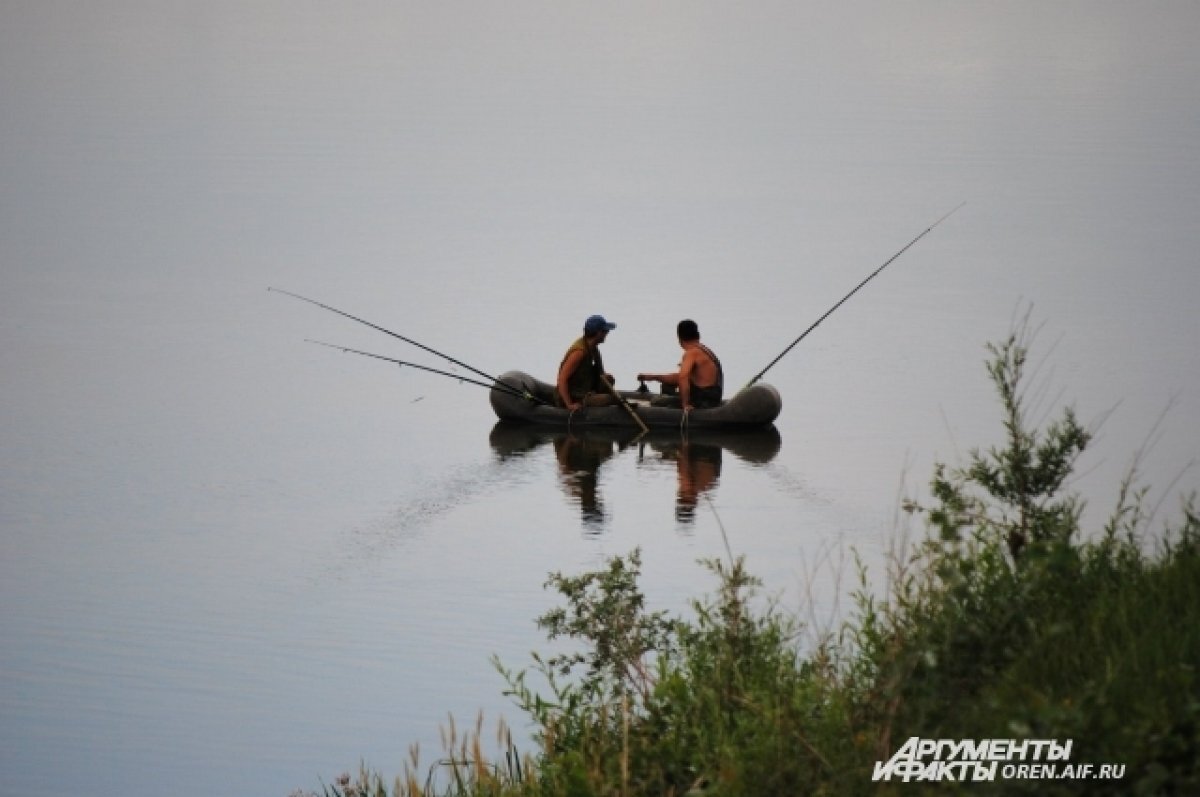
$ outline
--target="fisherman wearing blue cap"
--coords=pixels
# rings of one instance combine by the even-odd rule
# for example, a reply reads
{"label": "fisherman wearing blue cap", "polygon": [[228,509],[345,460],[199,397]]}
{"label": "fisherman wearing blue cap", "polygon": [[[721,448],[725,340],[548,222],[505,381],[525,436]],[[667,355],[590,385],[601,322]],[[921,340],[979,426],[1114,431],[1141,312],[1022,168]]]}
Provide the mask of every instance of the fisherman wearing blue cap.
{"label": "fisherman wearing blue cap", "polygon": [[603,406],[616,403],[609,388],[614,381],[611,375],[606,373],[598,347],[606,339],[609,332],[616,328],[616,324],[608,321],[602,315],[592,315],[585,320],[582,336],[570,345],[560,365],[557,378],[556,404],[574,411],[584,406]]}

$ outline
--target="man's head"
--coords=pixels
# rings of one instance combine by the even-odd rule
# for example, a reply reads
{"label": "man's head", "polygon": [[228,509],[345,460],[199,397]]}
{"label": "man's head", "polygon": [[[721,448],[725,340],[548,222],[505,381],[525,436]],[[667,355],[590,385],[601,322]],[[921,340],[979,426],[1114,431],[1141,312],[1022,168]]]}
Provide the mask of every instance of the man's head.
{"label": "man's head", "polygon": [[606,335],[608,331],[615,329],[617,325],[615,323],[609,322],[601,315],[592,315],[586,319],[583,330],[585,336],[590,338],[602,334]]}
{"label": "man's head", "polygon": [[677,326],[677,334],[681,343],[699,340],[700,336],[698,326],[694,320],[686,319],[679,322]]}

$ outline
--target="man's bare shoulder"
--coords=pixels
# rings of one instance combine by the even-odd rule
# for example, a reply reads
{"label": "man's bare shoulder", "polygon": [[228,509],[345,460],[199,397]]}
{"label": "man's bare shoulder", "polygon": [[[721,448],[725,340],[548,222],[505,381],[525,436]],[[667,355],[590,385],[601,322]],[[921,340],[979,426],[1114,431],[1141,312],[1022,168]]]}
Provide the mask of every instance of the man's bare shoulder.
{"label": "man's bare shoulder", "polygon": [[583,359],[586,353],[582,348],[575,348],[568,351],[563,361],[563,366],[565,367],[574,365]]}

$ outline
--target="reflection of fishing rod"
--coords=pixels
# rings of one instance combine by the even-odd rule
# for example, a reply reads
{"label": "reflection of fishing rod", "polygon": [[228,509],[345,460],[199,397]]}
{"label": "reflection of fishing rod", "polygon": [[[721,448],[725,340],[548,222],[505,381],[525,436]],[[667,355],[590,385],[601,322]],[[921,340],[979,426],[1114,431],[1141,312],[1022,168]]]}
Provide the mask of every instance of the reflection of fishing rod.
{"label": "reflection of fishing rod", "polygon": [[285,290],[268,287],[268,291],[280,293],[320,307],[385,333],[433,354],[489,380],[494,383],[503,384],[496,378],[449,356],[404,336],[360,318],[316,301]]}
{"label": "reflection of fishing rod", "polygon": [[963,202],[935,222],[922,232],[869,275],[852,290],[824,314],[788,346],[760,372],[747,383],[746,388],[752,386],[761,379],[763,375],[824,320],[868,282],[938,225],[963,206],[966,202]]}
{"label": "reflection of fishing rod", "polygon": [[497,389],[510,395],[543,404],[547,403],[527,391],[523,391],[508,384],[497,380],[491,383],[487,383],[457,374],[406,361],[343,346],[310,339],[305,339],[306,342],[389,362],[395,363],[402,367],[407,366],[458,380],[458,381],[472,384],[491,389]]}

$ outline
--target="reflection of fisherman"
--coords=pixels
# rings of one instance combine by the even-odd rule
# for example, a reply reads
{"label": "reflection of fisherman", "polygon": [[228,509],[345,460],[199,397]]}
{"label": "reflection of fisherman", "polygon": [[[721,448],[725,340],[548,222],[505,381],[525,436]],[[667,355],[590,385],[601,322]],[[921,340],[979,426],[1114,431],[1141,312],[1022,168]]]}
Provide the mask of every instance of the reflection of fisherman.
{"label": "reflection of fisherman", "polygon": [[568,349],[559,367],[555,397],[557,405],[574,411],[584,406],[601,406],[616,403],[601,380],[607,379],[610,386],[614,381],[611,375],[606,374],[598,347],[607,337],[609,331],[616,328],[616,324],[608,322],[602,315],[592,315],[585,321],[583,336],[575,341]]}
{"label": "reflection of fisherman", "polygon": [[562,483],[569,496],[579,503],[583,521],[587,525],[601,525],[605,516],[598,490],[598,468],[614,454],[612,439],[584,438],[567,435],[554,439],[554,446]]}
{"label": "reflection of fisherman", "polygon": [[722,460],[722,448],[718,446],[691,443],[685,440],[678,450],[676,459],[678,482],[678,491],[675,515],[678,522],[690,522],[694,520],[696,507],[701,497],[716,487],[720,475]]}
{"label": "reflection of fisherman", "polygon": [[717,407],[721,403],[723,391],[723,371],[720,362],[714,353],[700,342],[700,336],[696,322],[687,318],[677,325],[678,344],[685,350],[678,372],[661,374],[641,373],[637,375],[638,381],[659,381],[665,389],[678,388],[678,399],[669,396],[657,398],[652,402],[657,406],[676,406],[684,409]]}

